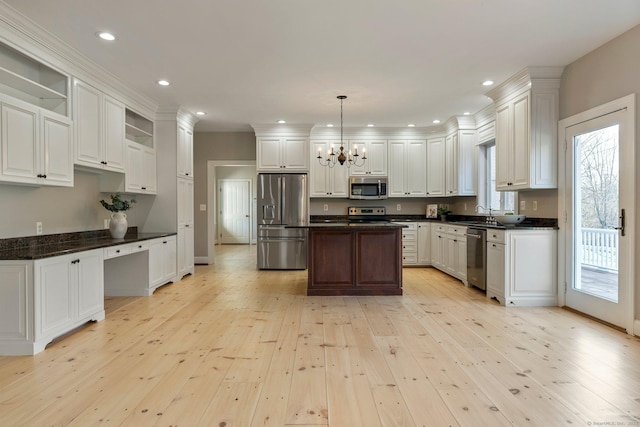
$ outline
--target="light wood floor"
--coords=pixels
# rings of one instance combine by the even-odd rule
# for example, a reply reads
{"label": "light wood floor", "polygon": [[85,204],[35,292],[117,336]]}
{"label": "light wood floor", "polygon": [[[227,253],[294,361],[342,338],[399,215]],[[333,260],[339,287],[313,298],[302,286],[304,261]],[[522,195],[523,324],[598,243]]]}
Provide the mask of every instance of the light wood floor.
{"label": "light wood floor", "polygon": [[216,265],[196,267],[196,274],[160,289],[151,297],[108,299],[106,321],[89,325],[51,344],[45,351],[33,357],[0,357],[0,426],[76,425],[179,426],[366,426],[545,426],[640,425],[640,340],[559,308],[504,308],[432,268],[404,269],[404,297],[305,297],[306,272],[256,271],[254,246],[227,246],[217,249]]}

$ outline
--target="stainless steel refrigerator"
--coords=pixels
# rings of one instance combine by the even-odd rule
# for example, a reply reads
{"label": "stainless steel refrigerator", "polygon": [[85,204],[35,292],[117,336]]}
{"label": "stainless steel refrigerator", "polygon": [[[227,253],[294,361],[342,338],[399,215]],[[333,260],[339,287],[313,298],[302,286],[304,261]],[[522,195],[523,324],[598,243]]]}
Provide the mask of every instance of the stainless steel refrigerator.
{"label": "stainless steel refrigerator", "polygon": [[[258,226],[257,253],[257,263],[259,269],[281,269],[290,270],[307,268],[307,228],[309,218],[308,211],[308,180],[306,174],[259,174],[257,186],[258,196],[257,206]],[[286,228],[286,226],[297,227],[301,228]]]}

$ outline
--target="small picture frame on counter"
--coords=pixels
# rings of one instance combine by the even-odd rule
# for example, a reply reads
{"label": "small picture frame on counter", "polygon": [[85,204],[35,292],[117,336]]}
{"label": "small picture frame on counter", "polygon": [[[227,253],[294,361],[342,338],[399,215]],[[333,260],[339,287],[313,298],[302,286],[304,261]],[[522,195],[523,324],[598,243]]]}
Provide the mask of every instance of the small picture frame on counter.
{"label": "small picture frame on counter", "polygon": [[437,218],[437,211],[438,205],[436,204],[428,204],[426,210],[426,218]]}

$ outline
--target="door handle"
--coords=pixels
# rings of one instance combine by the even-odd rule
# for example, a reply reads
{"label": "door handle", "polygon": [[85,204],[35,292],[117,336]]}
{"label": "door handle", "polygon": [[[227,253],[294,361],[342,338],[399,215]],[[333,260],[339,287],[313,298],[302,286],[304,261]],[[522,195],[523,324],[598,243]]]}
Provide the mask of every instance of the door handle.
{"label": "door handle", "polygon": [[625,209],[621,209],[621,213],[619,217],[619,226],[617,227],[609,227],[610,229],[619,230],[621,234],[621,236],[625,236],[625,230],[626,222]]}

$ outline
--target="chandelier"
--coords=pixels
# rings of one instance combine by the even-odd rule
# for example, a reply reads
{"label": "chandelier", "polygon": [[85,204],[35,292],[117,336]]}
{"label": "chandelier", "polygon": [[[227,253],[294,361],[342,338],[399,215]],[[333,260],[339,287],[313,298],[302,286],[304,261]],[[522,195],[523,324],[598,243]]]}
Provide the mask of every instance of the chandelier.
{"label": "chandelier", "polygon": [[327,152],[326,158],[323,158],[321,150],[318,150],[318,154],[317,158],[320,164],[331,168],[335,166],[336,164],[345,165],[345,161],[347,167],[355,166],[359,167],[363,166],[367,158],[366,155],[366,148],[363,147],[362,156],[359,155],[357,146],[354,146],[354,153],[351,152],[345,153],[343,138],[343,101],[348,97],[344,95],[336,96],[340,101],[341,112],[340,113],[340,142],[339,153],[335,153],[333,146]]}

